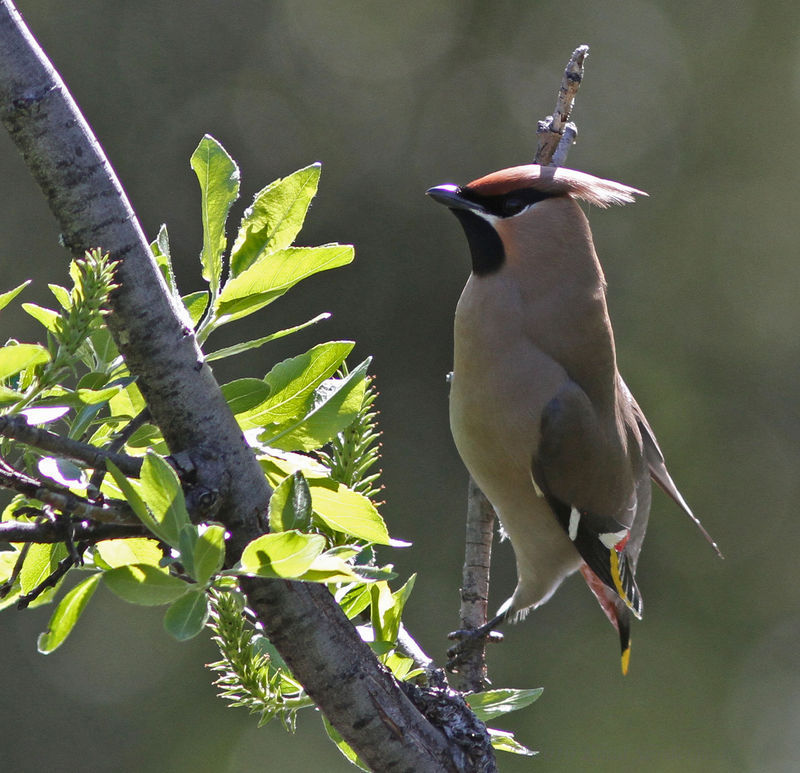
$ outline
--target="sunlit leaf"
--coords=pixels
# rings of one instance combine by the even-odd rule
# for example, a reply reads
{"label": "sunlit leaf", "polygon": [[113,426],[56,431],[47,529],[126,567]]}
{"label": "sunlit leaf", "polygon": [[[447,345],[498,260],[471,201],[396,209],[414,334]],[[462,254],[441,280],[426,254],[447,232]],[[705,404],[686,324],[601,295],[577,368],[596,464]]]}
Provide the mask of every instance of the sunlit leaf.
{"label": "sunlit leaf", "polygon": [[43,406],[39,407],[29,408],[20,412],[21,415],[25,416],[27,423],[33,426],[38,426],[53,422],[65,416],[70,410],[69,406]]}
{"label": "sunlit leaf", "polygon": [[222,569],[225,557],[225,528],[219,524],[208,525],[199,535],[194,547],[193,561],[194,565],[194,577],[200,585],[205,585],[217,573]]}
{"label": "sunlit leaf", "polygon": [[305,534],[295,531],[287,531],[278,533],[263,535],[249,543],[243,551],[240,563],[243,572],[264,576],[287,578],[298,578],[310,568],[316,558],[321,554],[325,547],[325,538],[320,535]]}
{"label": "sunlit leaf", "polygon": [[179,479],[173,468],[161,457],[149,450],[143,462],[140,475],[141,487],[140,493],[153,516],[160,526],[161,534],[170,545],[176,548],[180,532],[184,525],[189,525],[190,521]]}
{"label": "sunlit leaf", "polygon": [[313,510],[331,529],[371,543],[387,544],[391,542],[385,523],[372,502],[365,496],[333,482],[311,479],[308,484],[311,492]]}
{"label": "sunlit leaf", "polygon": [[264,426],[268,423],[281,424],[291,420],[299,420],[304,416],[314,391],[337,370],[354,346],[352,341],[335,341],[317,345],[305,353],[285,360],[274,366],[264,379],[269,388],[268,397],[248,411],[239,416],[240,425],[246,429],[259,426]]}
{"label": "sunlit leaf", "polygon": [[37,463],[37,469],[42,475],[55,481],[68,488],[85,488],[88,482],[87,477],[83,469],[70,460],[56,457],[41,457]]}
{"label": "sunlit leaf", "polygon": [[45,363],[50,360],[50,354],[44,347],[34,344],[9,344],[0,349],[0,380],[6,379],[29,367]]}
{"label": "sunlit leaf", "polygon": [[204,279],[209,282],[214,294],[219,287],[222,265],[222,255],[226,246],[225,226],[229,209],[238,196],[240,175],[237,165],[220,144],[209,135],[205,135],[192,155],[190,163],[198,178],[202,198],[203,246],[201,254],[202,274]]}
{"label": "sunlit leaf", "polygon": [[37,644],[39,653],[50,654],[62,644],[74,627],[94,593],[101,578],[100,572],[91,575],[68,592],[61,600],[54,611],[48,625],[48,630],[39,636]]}
{"label": "sunlit leaf", "polygon": [[470,707],[479,719],[483,721],[489,721],[497,717],[523,708],[531,704],[538,699],[543,692],[543,688],[525,689],[509,689],[493,689],[478,693],[470,693],[465,696]]}
{"label": "sunlit leaf", "polygon": [[270,184],[256,195],[251,206],[245,211],[236,240],[231,251],[231,275],[235,277],[248,268],[262,253],[270,252],[290,246],[301,229],[310,203],[317,191],[321,165],[316,163],[295,172]]}
{"label": "sunlit leaf", "polygon": [[496,750],[524,756],[536,756],[538,752],[527,748],[516,740],[513,733],[499,730],[491,728],[487,728],[490,735],[491,746]]}
{"label": "sunlit leaf", "polygon": [[39,585],[55,571],[60,560],[66,557],[67,553],[66,548],[61,542],[56,544],[32,544],[25,559],[19,578],[22,593],[26,594]]}
{"label": "sunlit leaf", "polygon": [[117,539],[101,541],[95,546],[95,550],[101,557],[108,567],[113,568],[133,564],[147,564],[157,567],[164,556],[163,552],[156,541],[148,538],[133,538],[131,539]]}
{"label": "sunlit leaf", "polygon": [[316,273],[345,265],[352,261],[354,253],[352,246],[334,244],[317,247],[290,247],[263,256],[243,272],[226,283],[217,300],[216,309],[220,324],[241,318],[271,303],[300,281]]}
{"label": "sunlit leaf", "polygon": [[197,325],[208,305],[209,295],[207,291],[200,291],[182,296],[182,301],[188,313],[193,325]]}
{"label": "sunlit leaf", "polygon": [[173,602],[187,591],[190,586],[185,582],[150,564],[129,564],[112,569],[103,573],[103,579],[107,586],[117,595],[124,600],[130,603],[147,606],[157,606]]}
{"label": "sunlit leaf", "polygon": [[226,384],[221,387],[224,398],[234,415],[243,414],[262,404],[268,397],[270,393],[270,386],[260,379],[250,378],[242,378]]}
{"label": "sunlit leaf", "polygon": [[256,339],[232,345],[206,355],[206,362],[210,362],[243,353],[259,347],[265,344],[299,331],[319,322],[330,318],[331,314],[327,312],[320,314],[309,320],[299,325],[281,330],[269,335]]}
{"label": "sunlit leaf", "polygon": [[315,392],[311,408],[305,416],[289,422],[276,431],[268,428],[259,438],[265,445],[288,451],[310,451],[318,448],[330,440],[352,423],[362,405],[366,386],[366,373],[370,360],[368,359],[343,378],[328,379],[319,386]]}
{"label": "sunlit leaf", "polygon": [[20,306],[28,314],[39,322],[50,332],[56,332],[58,328],[59,313],[55,311],[45,307],[32,303],[25,303]]}
{"label": "sunlit leaf", "polygon": [[20,294],[24,288],[28,286],[32,280],[28,280],[13,289],[0,294],[0,310],[4,308]]}

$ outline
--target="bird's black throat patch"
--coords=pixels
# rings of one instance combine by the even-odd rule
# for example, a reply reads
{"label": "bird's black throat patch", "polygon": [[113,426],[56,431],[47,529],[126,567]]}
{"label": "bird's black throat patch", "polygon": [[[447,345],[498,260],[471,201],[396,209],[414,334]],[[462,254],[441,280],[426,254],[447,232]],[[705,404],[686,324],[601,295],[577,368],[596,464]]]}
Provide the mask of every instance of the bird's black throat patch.
{"label": "bird's black throat patch", "polygon": [[479,215],[469,210],[461,209],[450,209],[459,220],[465,232],[471,253],[473,273],[479,276],[484,276],[498,271],[502,266],[505,260],[505,254],[502,241],[493,226]]}

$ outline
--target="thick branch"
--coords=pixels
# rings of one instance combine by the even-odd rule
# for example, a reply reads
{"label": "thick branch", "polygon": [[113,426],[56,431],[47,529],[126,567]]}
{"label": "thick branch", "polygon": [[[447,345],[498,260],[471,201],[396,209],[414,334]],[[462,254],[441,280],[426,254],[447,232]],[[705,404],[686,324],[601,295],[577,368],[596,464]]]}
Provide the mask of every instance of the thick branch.
{"label": "thick branch", "polygon": [[[181,303],[169,294],[127,198],[101,148],[57,73],[33,39],[10,0],[0,0],[0,117],[22,153],[60,225],[64,242],[75,257],[92,247],[100,247],[120,262],[116,277],[120,287],[111,295],[109,325],[115,340],[173,454],[188,451],[201,488],[220,492],[221,506],[216,516],[230,531],[229,558],[233,561],[247,543],[261,532],[271,492],[202,355]],[[380,770],[467,770],[465,757],[415,709],[378,662],[323,586],[251,578],[242,584],[251,606],[286,662],[338,731],[368,765]]]}
{"label": "thick branch", "polygon": [[[65,523],[54,521],[46,521],[41,523],[13,521],[0,522],[0,541],[12,543],[55,543],[65,541]],[[128,538],[146,536],[148,533],[142,524],[125,524],[81,522],[72,525],[71,532],[72,539],[82,542],[94,543],[102,540]]]}

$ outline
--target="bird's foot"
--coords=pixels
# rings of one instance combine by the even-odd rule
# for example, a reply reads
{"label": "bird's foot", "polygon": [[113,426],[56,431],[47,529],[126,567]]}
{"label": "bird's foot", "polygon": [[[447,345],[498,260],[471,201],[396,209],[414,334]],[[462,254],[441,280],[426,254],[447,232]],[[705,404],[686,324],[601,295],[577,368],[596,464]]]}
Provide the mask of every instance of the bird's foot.
{"label": "bird's foot", "polygon": [[477,629],[459,629],[448,634],[448,639],[457,642],[447,650],[448,661],[446,667],[448,671],[457,671],[460,664],[466,659],[474,654],[487,643],[499,643],[504,639],[503,634],[493,629],[504,620],[504,615],[499,615]]}

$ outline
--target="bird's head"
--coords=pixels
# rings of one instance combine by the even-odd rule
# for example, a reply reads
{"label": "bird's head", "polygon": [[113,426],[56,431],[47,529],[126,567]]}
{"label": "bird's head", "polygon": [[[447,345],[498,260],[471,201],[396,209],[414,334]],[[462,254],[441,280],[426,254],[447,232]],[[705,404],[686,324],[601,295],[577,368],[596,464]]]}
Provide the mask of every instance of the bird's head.
{"label": "bird's head", "polygon": [[647,195],[636,188],[569,169],[531,164],[503,169],[475,180],[464,186],[445,184],[428,189],[427,194],[436,201],[445,205],[458,217],[465,231],[472,255],[473,272],[480,275],[493,273],[503,265],[508,249],[536,234],[543,235],[544,227],[537,227],[537,220],[551,233],[567,233],[581,216],[574,206],[563,206],[566,200],[581,200],[602,208],[633,202],[636,195]]}

